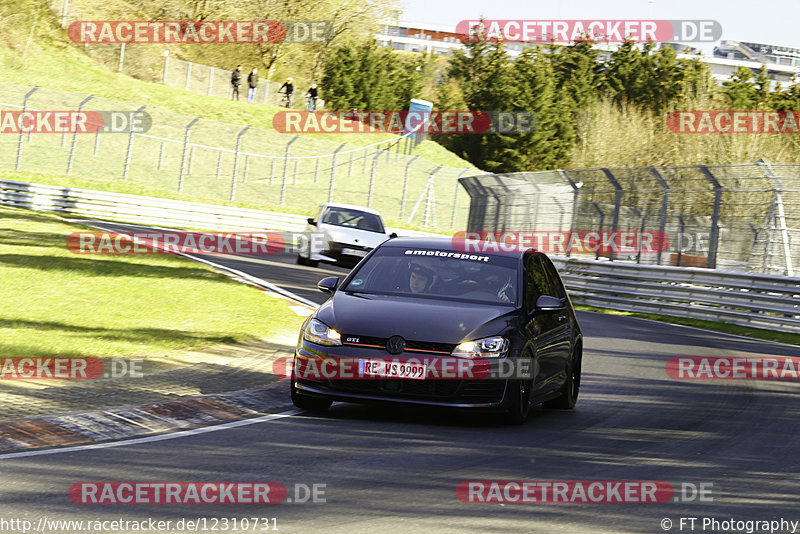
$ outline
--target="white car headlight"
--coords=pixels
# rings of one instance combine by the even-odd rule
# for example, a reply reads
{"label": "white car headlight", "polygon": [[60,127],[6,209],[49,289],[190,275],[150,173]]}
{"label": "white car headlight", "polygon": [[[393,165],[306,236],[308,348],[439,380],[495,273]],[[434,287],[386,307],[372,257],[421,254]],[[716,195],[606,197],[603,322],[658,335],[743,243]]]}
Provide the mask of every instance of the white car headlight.
{"label": "white car headlight", "polygon": [[464,342],[458,345],[451,353],[452,356],[458,357],[477,358],[475,357],[492,358],[506,357],[509,343],[506,338],[499,336],[493,336],[476,340]]}
{"label": "white car headlight", "polygon": [[330,328],[320,321],[316,319],[312,319],[307,325],[303,334],[303,339],[310,342],[327,346],[332,346],[341,345],[341,334],[335,330]]}

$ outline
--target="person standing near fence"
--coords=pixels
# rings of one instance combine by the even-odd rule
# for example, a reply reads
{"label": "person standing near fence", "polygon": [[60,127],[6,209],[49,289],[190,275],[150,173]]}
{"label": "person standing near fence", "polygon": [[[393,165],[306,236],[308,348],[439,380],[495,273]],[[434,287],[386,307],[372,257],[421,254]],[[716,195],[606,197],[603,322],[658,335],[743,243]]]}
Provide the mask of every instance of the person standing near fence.
{"label": "person standing near fence", "polygon": [[312,84],[307,93],[308,98],[309,102],[309,109],[312,113],[316,111],[316,107],[318,95],[318,91],[317,84]]}
{"label": "person standing near fence", "polygon": [[253,68],[247,79],[249,87],[248,92],[248,103],[253,103],[254,99],[256,95],[258,82],[258,74],[257,68]]}
{"label": "person standing near fence", "polygon": [[232,84],[231,97],[233,99],[235,95],[235,100],[239,100],[239,88],[241,84],[241,75],[242,77],[241,69],[242,65],[238,65],[232,73],[231,78],[231,86]]}

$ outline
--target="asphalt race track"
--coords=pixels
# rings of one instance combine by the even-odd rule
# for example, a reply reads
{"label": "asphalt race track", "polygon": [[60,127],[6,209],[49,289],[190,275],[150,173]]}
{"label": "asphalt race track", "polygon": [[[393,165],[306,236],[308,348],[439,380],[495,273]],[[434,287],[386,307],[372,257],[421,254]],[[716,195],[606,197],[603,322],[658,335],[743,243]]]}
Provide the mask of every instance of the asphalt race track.
{"label": "asphalt race track", "polygon": [[[205,532],[211,532],[211,518],[274,518],[279,532],[341,533],[406,532],[623,532],[627,533],[747,531],[723,527],[723,521],[800,521],[800,408],[796,380],[674,380],[665,371],[666,360],[678,356],[722,357],[770,355],[800,357],[800,348],[631,318],[582,312],[578,315],[586,337],[581,394],[574,412],[534,410],[525,426],[511,427],[494,422],[491,417],[422,408],[390,408],[335,404],[329,413],[319,416],[293,410],[284,381],[286,403],[275,406],[274,413],[289,413],[273,420],[174,439],[27,457],[0,457],[2,518],[80,520],[170,520],[174,526],[181,519],[208,518]],[[227,482],[277,481],[287,487],[293,500],[295,484],[324,484],[324,502],[283,503],[275,505],[77,505],[67,495],[71,484],[84,481]],[[456,497],[458,483],[479,480],[548,481],[665,481],[687,502],[635,504],[581,503],[463,503]],[[237,259],[207,258],[270,282],[317,303],[325,298],[314,286],[321,277],[347,272],[332,267],[311,268],[294,265],[294,256],[284,254]],[[709,488],[712,501],[700,501],[691,488]],[[719,520],[721,527],[703,526],[703,518]],[[688,518],[697,518],[692,531]]]}

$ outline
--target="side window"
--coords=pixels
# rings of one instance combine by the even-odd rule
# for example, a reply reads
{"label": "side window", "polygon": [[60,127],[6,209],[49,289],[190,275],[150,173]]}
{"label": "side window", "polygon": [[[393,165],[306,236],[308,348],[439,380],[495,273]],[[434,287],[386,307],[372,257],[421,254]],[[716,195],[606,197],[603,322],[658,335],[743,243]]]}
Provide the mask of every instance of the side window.
{"label": "side window", "polygon": [[549,295],[562,299],[567,296],[559,275],[558,274],[556,269],[550,260],[543,256],[541,259],[548,278]]}
{"label": "side window", "polygon": [[548,285],[548,281],[539,255],[535,254],[530,254],[526,260],[526,304],[528,311],[532,311],[539,296],[548,294],[550,289]]}

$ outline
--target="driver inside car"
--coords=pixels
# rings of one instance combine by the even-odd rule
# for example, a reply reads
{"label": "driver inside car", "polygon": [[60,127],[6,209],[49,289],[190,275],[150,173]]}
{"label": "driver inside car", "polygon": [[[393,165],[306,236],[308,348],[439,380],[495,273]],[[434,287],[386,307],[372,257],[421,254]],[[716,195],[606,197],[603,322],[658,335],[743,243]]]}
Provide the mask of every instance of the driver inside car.
{"label": "driver inside car", "polygon": [[433,284],[435,276],[434,271],[417,263],[412,263],[409,279],[409,288],[411,292],[416,294],[428,292]]}

